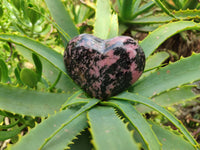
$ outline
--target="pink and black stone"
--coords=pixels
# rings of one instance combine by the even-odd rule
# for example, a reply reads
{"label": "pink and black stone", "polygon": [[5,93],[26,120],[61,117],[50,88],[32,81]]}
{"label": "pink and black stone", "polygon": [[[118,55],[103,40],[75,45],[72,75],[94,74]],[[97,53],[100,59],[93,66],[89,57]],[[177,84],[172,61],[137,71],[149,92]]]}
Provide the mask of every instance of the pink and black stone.
{"label": "pink and black stone", "polygon": [[88,34],[81,34],[70,41],[67,46],[64,53],[64,62],[68,73],[75,83],[81,86],[90,96],[105,100],[105,99],[115,95],[125,90],[136,81],[141,75],[144,69],[145,63],[145,57],[144,53],[142,49],[133,38],[126,36],[119,36],[111,39],[105,40],[100,39],[92,35]]}

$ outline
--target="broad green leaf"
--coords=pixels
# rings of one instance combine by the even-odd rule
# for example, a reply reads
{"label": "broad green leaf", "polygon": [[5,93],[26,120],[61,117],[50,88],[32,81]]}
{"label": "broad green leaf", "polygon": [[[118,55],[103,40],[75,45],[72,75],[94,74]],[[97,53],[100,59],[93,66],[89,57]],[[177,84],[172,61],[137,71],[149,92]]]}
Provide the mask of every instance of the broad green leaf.
{"label": "broad green leaf", "polygon": [[24,127],[25,129],[25,125],[22,126],[17,128],[9,131],[0,131],[0,141],[4,141],[5,140],[13,137],[14,136],[15,136],[20,133],[20,132]]}
{"label": "broad green leaf", "polygon": [[197,149],[195,148],[187,141],[180,135],[178,135],[174,133],[173,133],[172,129],[170,130],[167,129],[163,127],[152,122],[149,122],[152,126],[153,131],[155,132],[158,138],[162,144],[162,149],[165,150],[193,150]]}
{"label": "broad green leaf", "polygon": [[115,113],[114,109],[110,107],[95,107],[88,112],[88,116],[90,128],[90,131],[92,135],[93,140],[93,144],[95,148],[95,149],[102,150],[129,150],[134,149],[134,150],[138,149],[139,150],[139,146],[134,141],[131,132],[129,132],[127,128],[123,122],[119,119]]}
{"label": "broad green leaf", "polygon": [[78,35],[79,35],[79,33],[73,22],[73,21],[70,16],[68,10],[67,12],[64,6],[61,1],[62,0],[45,0],[46,4],[50,11],[56,23],[63,31],[69,35],[68,39],[67,39],[63,37],[64,43],[65,48],[66,46],[68,41],[72,38]]}
{"label": "broad green leaf", "polygon": [[142,41],[141,41],[140,45],[143,49],[145,53],[146,58],[148,58],[150,54],[154,52],[165,40],[174,35],[180,32],[187,30],[200,30],[200,24],[190,21],[177,21],[179,22],[174,22],[166,24],[158,28],[151,33]]}
{"label": "broad green leaf", "polygon": [[62,104],[72,95],[68,94],[50,93],[45,93],[31,90],[23,89],[22,89],[18,87],[13,87],[6,85],[4,85],[0,84],[0,110],[5,110],[10,112],[25,115],[34,116],[38,116],[45,117],[49,115],[47,114],[52,114],[60,109]]}
{"label": "broad green leaf", "polygon": [[[168,106],[172,106],[172,105],[181,103],[187,101],[192,100],[200,96],[199,94],[195,94],[195,92],[193,90],[194,87],[197,87],[193,85],[188,85],[186,86],[182,86],[168,91],[152,97],[152,101],[159,105],[164,107]],[[148,107],[141,104],[137,104],[139,105],[136,105],[137,110],[141,111],[139,112],[145,113],[151,111],[152,109]]]}
{"label": "broad green leaf", "polygon": [[20,73],[20,78],[23,83],[28,86],[32,88],[35,87],[36,87],[36,85],[38,81],[38,77],[36,73],[32,70],[27,68],[23,68],[21,72]]}
{"label": "broad green leaf", "polygon": [[117,36],[118,36],[119,28],[118,22],[118,18],[117,14],[115,14],[113,13],[111,17],[111,20],[109,32],[107,37],[108,39],[113,38]]}
{"label": "broad green leaf", "polygon": [[6,64],[3,59],[0,59],[0,82],[7,83],[9,80],[8,73],[8,69]]}
{"label": "broad green leaf", "polygon": [[98,37],[103,39],[107,39],[108,37],[109,32],[111,25],[110,27],[111,21],[111,15],[110,0],[97,0],[96,9],[95,19],[94,30],[94,35]]}
{"label": "broad green leaf", "polygon": [[112,106],[116,107],[123,112],[124,115],[130,122],[135,128],[138,132],[144,141],[149,150],[161,149],[161,145],[152,129],[149,125],[148,123],[143,117],[140,112],[137,111],[134,106],[133,106],[129,103],[123,101],[119,101],[111,100],[109,102],[105,102],[104,104],[108,104]]}
{"label": "broad green leaf", "polygon": [[171,63],[165,67],[162,68],[146,77],[143,78],[133,85],[133,91],[147,97],[151,97],[152,96],[168,90],[181,85],[184,84],[188,83],[193,82],[200,79],[200,54],[193,54],[193,55],[187,58],[183,58],[175,63]]}
{"label": "broad green leaf", "polygon": [[53,132],[52,133],[50,136],[48,136],[40,147],[39,149],[42,149],[46,147],[53,139],[53,138],[57,138],[56,137],[59,133],[64,128],[69,125],[72,121],[87,111],[97,104],[100,100],[94,99],[90,99],[90,102],[81,107],[81,108],[68,118],[64,121],[66,122],[61,123],[63,124]]}
{"label": "broad green leaf", "polygon": [[[45,140],[47,138],[54,132],[58,129],[59,129],[61,125],[77,111],[74,109],[67,109],[52,115],[54,116],[49,116],[49,118],[43,121],[34,128],[30,130],[28,134],[21,138],[20,141],[12,146],[9,146],[10,150],[20,150],[24,149],[31,150],[38,150],[42,144]],[[71,143],[72,139],[85,128],[87,127],[86,117],[86,113],[84,113],[72,121],[66,126],[54,137],[49,142],[43,149],[51,150],[51,149],[55,150],[56,149],[63,150],[67,145]]]}
{"label": "broad green leaf", "polygon": [[145,105],[157,111],[167,118],[170,121],[179,129],[190,143],[195,147],[199,144],[195,141],[195,140],[190,134],[180,121],[168,111],[162,107],[158,105],[149,99],[145,97],[131,93],[127,92],[123,92],[125,93],[119,94],[118,96],[112,97],[116,99],[124,100],[132,102],[140,103]]}
{"label": "broad green leaf", "polygon": [[[53,73],[57,73],[56,78],[54,79],[56,79],[61,70],[64,76],[65,76],[64,83],[68,83],[64,85],[65,91],[75,91],[77,87],[78,88],[75,84],[67,74],[65,70],[66,70],[63,61],[63,56],[52,49],[38,42],[24,36],[11,35],[7,34],[0,34],[0,40],[3,40],[12,42],[25,48],[23,51],[25,51],[31,55],[34,53],[41,59],[42,58],[48,62],[48,63],[52,65],[50,66],[54,68],[49,68],[52,70],[47,70],[50,72],[46,73],[50,75],[48,76],[52,76]],[[46,67],[44,70],[47,69]],[[57,69],[57,71],[54,70]],[[53,72],[54,71],[56,72]]]}

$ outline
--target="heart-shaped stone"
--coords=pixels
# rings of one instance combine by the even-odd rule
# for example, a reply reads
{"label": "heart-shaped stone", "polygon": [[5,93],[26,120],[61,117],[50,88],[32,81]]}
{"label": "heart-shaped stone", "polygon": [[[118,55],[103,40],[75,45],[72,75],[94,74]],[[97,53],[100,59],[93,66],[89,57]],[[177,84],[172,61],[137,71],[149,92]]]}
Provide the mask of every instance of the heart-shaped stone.
{"label": "heart-shaped stone", "polygon": [[105,99],[111,96],[113,96],[121,92],[126,89],[138,79],[141,75],[144,69],[145,63],[145,56],[143,51],[141,48],[133,38],[126,36],[119,36],[111,39],[105,40],[100,39],[89,34],[81,34],[70,41],[67,46],[64,53],[64,62],[68,73],[75,82],[91,96],[101,99]]}

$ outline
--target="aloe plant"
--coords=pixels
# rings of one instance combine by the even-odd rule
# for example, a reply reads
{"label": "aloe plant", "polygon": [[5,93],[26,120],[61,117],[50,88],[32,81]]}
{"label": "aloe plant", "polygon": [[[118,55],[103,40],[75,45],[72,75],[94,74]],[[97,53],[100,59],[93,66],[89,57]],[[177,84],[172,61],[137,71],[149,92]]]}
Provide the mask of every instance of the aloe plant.
{"label": "aloe plant", "polygon": [[[11,138],[20,133],[20,131],[27,127],[27,132],[25,136],[19,135],[19,140],[14,144],[9,144],[7,149],[16,150],[27,149],[31,150],[42,149],[51,149],[62,150],[67,148],[76,149],[120,149],[148,149],[152,150],[163,149],[186,149],[191,150],[200,148],[197,142],[178,119],[164,107],[194,99],[200,95],[194,94],[192,90],[196,85],[187,85],[200,79],[200,54],[193,53],[189,58],[182,58],[176,62],[170,63],[163,68],[161,64],[170,56],[164,52],[153,53],[164,41],[173,35],[188,30],[200,30],[200,24],[193,21],[178,21],[180,20],[162,25],[152,32],[143,40],[139,43],[145,52],[146,60],[146,65],[145,72],[141,78],[127,90],[104,101],[89,97],[75,84],[66,72],[63,61],[63,56],[53,49],[37,41],[27,37],[18,35],[1,33],[0,40],[10,42],[15,44],[18,52],[31,62],[35,63],[35,70],[20,69],[19,65],[15,70],[15,75],[18,82],[27,86],[27,88],[20,88],[19,84],[14,86],[9,79],[8,67],[4,61],[0,59],[0,116],[10,117],[11,123],[8,125],[0,125],[0,141]],[[107,0],[97,0],[95,8],[95,20],[93,34],[103,39],[111,38],[119,35],[119,27],[117,13],[111,11],[111,3]],[[79,34],[79,31],[71,18],[71,15],[60,0],[45,0],[51,14],[55,20],[54,25],[59,32],[63,41],[63,45],[66,45],[70,39]],[[176,127],[178,131],[173,130],[169,127],[159,125],[154,122],[147,119],[141,114],[152,110],[157,111],[169,120]],[[45,84],[46,91],[40,91],[38,84]],[[137,7],[141,1],[132,1],[135,5],[129,7],[137,8],[140,11]],[[122,5],[121,11],[125,11],[124,8],[125,2],[119,0],[119,4]],[[134,16],[126,16],[127,12],[124,12],[121,17],[125,16],[132,19]],[[35,80],[35,82],[26,82],[31,80],[29,73]],[[62,90],[62,92],[56,91],[51,92],[53,88]],[[167,8],[163,8],[170,17],[170,13]],[[163,5],[160,1],[156,1],[159,5]],[[50,87],[45,81],[50,81]],[[145,7],[153,3],[151,2]]]}
{"label": "aloe plant", "polygon": [[[145,2],[138,0],[118,0],[119,16],[120,20],[120,24],[122,27],[122,32],[130,28],[133,30],[140,31],[152,31],[156,28],[161,24],[179,20],[194,20],[199,21],[200,12],[197,0],[192,1],[186,0],[184,1],[174,0],[172,5],[169,1],[165,0],[156,0],[154,1],[152,0]],[[131,8],[125,8],[127,4]],[[153,10],[158,9],[158,12]],[[134,29],[132,26],[129,25],[134,25]]]}

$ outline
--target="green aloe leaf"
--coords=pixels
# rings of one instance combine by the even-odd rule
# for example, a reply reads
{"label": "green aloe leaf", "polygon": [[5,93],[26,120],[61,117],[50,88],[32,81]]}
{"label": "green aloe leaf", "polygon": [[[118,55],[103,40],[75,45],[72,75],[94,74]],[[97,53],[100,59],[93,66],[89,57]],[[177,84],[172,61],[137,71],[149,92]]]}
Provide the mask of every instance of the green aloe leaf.
{"label": "green aloe leaf", "polygon": [[68,118],[65,120],[66,121],[62,123],[61,126],[54,131],[53,131],[51,135],[46,138],[44,142],[43,140],[43,144],[42,144],[39,149],[42,149],[46,147],[53,139],[54,138],[60,133],[58,132],[62,132],[60,131],[67,126],[75,119],[90,109],[98,103],[99,103],[100,100],[94,99],[90,99],[90,102],[81,107],[81,108]]}
{"label": "green aloe leaf", "polygon": [[[81,89],[80,91],[75,92],[72,96],[70,96],[64,104],[63,104],[61,108],[64,109],[72,103],[72,105],[74,101],[76,104],[76,100],[77,100],[79,95],[83,93]],[[90,101],[90,99],[87,99],[87,101]],[[81,99],[80,97],[79,99]]]}
{"label": "green aloe leaf", "polygon": [[196,23],[192,21],[177,21],[179,22],[174,22],[166,24],[158,28],[151,33],[142,41],[141,41],[140,45],[143,49],[145,53],[146,58],[148,58],[150,54],[154,52],[165,40],[174,35],[180,32],[187,30],[200,30],[200,24]]}
{"label": "green aloe leaf", "polygon": [[[146,61],[145,67],[144,71],[145,70],[142,76],[146,76],[150,74],[150,72],[156,71],[154,70],[157,68],[159,68],[166,59],[169,58],[169,54],[168,53],[163,51],[164,52],[159,52],[152,55],[148,57],[148,59]],[[150,70],[152,71],[147,72],[145,71]],[[153,69],[154,67],[155,69]]]}
{"label": "green aloe leaf", "polygon": [[46,3],[57,25],[69,36],[68,39],[67,39],[63,37],[64,45],[66,47],[68,41],[72,38],[79,35],[79,33],[76,27],[75,26],[73,21],[70,16],[68,10],[67,12],[64,6],[61,1],[62,0],[45,0]]}
{"label": "green aloe leaf", "polygon": [[130,122],[135,128],[141,136],[145,143],[148,148],[148,149],[153,150],[157,149],[161,149],[161,145],[152,129],[149,125],[148,123],[143,117],[140,112],[137,111],[134,106],[129,103],[122,101],[109,100],[111,101],[107,102],[106,102],[102,104],[110,105],[116,107],[123,112],[124,115]]}
{"label": "green aloe leaf", "polygon": [[[159,105],[164,107],[169,106],[173,106],[171,105],[177,104],[188,101],[192,100],[200,96],[200,94],[195,94],[195,92],[193,91],[196,86],[194,85],[185,85],[187,86],[183,86],[173,89],[172,89],[166,92],[164,92],[158,95],[152,97],[152,101]],[[145,113],[151,111],[152,109],[148,107],[141,104],[137,104],[139,105],[136,105],[137,110],[138,110],[143,113]]]}
{"label": "green aloe leaf", "polygon": [[[9,147],[10,150],[23,150],[21,149],[34,150],[39,149],[42,144],[45,140],[47,138],[54,132],[58,129],[59,129],[62,124],[75,113],[76,113],[76,109],[67,109],[50,116],[49,117],[49,118],[45,120],[41,123],[37,125],[34,129],[30,130],[28,134],[21,138],[19,142]],[[83,129],[87,127],[86,117],[86,113],[84,113],[72,121],[60,131],[57,135],[58,136],[53,137],[49,142],[44,148],[44,149],[53,150],[58,149],[62,150],[67,147],[78,133],[80,133]]]}
{"label": "green aloe leaf", "polygon": [[71,106],[75,106],[88,103],[90,100],[91,99],[84,98],[86,99],[82,98],[75,98],[77,99],[73,99],[67,102],[66,107]]}
{"label": "green aloe leaf", "polygon": [[190,134],[180,121],[168,111],[162,107],[158,105],[149,99],[145,97],[131,93],[127,92],[123,92],[125,93],[119,94],[118,96],[112,97],[116,99],[124,100],[132,102],[140,103],[145,105],[157,111],[163,115],[177,127],[183,134],[190,143],[195,147],[199,144],[195,141],[195,140]]}
{"label": "green aloe leaf", "polygon": [[119,28],[118,22],[118,18],[117,14],[113,13],[111,17],[111,21],[110,26],[109,33],[107,37],[108,39],[113,38],[117,36],[118,36]]}
{"label": "green aloe leaf", "polygon": [[9,81],[8,70],[7,66],[3,59],[0,59],[0,82],[7,83]]}
{"label": "green aloe leaf", "polygon": [[50,93],[46,93],[35,91],[24,89],[23,89],[16,87],[12,87],[8,85],[4,85],[0,84],[0,108],[1,110],[5,110],[15,114],[15,113],[25,115],[34,116],[38,116],[45,117],[49,115],[47,114],[52,114],[60,109],[62,104],[72,95],[70,94],[65,94],[67,93],[62,94]]}
{"label": "green aloe leaf", "polygon": [[117,6],[119,7],[120,15],[121,19],[125,20],[129,20],[133,18],[134,12],[136,8],[135,6],[136,5],[134,4],[138,2],[135,0],[119,0],[118,4],[121,4]]}
{"label": "green aloe leaf", "polygon": [[[150,9],[155,5],[155,2],[154,1],[150,1],[148,2],[140,7],[141,8],[137,7],[139,8],[134,10],[136,10],[134,13],[133,18],[134,18],[141,14],[146,12]],[[136,2],[137,2],[137,1],[136,0]],[[141,2],[140,1],[140,3],[141,3]]]}
{"label": "green aloe leaf", "polygon": [[176,19],[172,17],[165,14],[151,15],[153,16],[142,17],[131,20],[126,21],[127,23],[136,24],[152,24],[167,23],[171,21],[179,20],[182,19],[182,20],[186,20],[191,19],[189,20],[195,19],[199,19],[200,17],[200,10],[193,9],[195,10],[185,10],[173,11],[173,14],[178,18],[180,19],[178,19]]}
{"label": "green aloe leaf", "polygon": [[0,39],[5,41],[9,41],[21,46],[27,48],[31,51],[40,56],[41,56],[53,64],[54,64],[54,66],[64,72],[65,72],[65,68],[63,63],[63,59],[62,55],[58,53],[52,49],[42,44],[27,37],[23,36],[19,36],[11,34],[0,34]]}
{"label": "green aloe leaf", "polygon": [[109,32],[110,28],[111,20],[111,12],[110,1],[108,0],[97,0],[96,9],[95,19],[94,30],[94,35],[98,37],[103,39],[107,39],[108,37]]}
{"label": "green aloe leaf", "polygon": [[119,119],[115,113],[114,109],[110,107],[95,107],[88,112],[88,116],[90,128],[90,131],[92,135],[93,139],[93,144],[95,148],[95,149],[104,150],[127,150],[132,149],[136,150],[137,149],[139,150],[139,145],[136,144],[133,139],[132,135],[128,130],[124,123]]}
{"label": "green aloe leaf", "polygon": [[175,63],[171,63],[165,67],[162,68],[146,77],[143,78],[133,85],[133,91],[147,97],[151,97],[152,96],[168,90],[182,85],[188,83],[193,82],[200,79],[200,54],[193,54],[193,55],[187,58],[183,58]]}
{"label": "green aloe leaf", "polygon": [[[63,82],[61,82],[66,84],[62,86],[65,91],[72,92],[77,90],[75,89],[78,89],[77,85],[75,84],[67,74],[65,70],[66,70],[63,61],[63,56],[57,52],[50,48],[38,42],[24,36],[20,36],[7,34],[0,34],[0,40],[3,40],[12,42],[22,47],[22,52],[25,52],[25,54],[21,53],[24,55],[31,55],[29,56],[32,60],[32,53],[35,53],[40,59],[42,62],[42,59],[46,61],[41,63],[44,65],[46,75],[47,75],[51,77],[55,77],[55,81],[57,77],[57,76],[60,72],[60,70],[63,74],[64,79],[61,77],[63,80]],[[48,65],[45,66],[45,63],[46,64]]]}
{"label": "green aloe leaf", "polygon": [[195,9],[199,3],[199,1],[198,0],[194,0],[190,1],[192,0],[188,0],[184,2],[186,3],[183,4],[183,9]]}
{"label": "green aloe leaf", "polygon": [[147,70],[158,66],[166,60],[169,56],[169,54],[167,52],[163,51],[162,52],[158,52],[153,54],[154,55],[149,56],[147,60],[146,61],[145,70]]}
{"label": "green aloe leaf", "polygon": [[172,149],[177,150],[194,150],[197,148],[195,148],[187,141],[180,135],[176,135],[180,133],[172,133],[174,132],[171,128],[170,130],[154,123],[149,121],[149,122],[152,126],[152,128],[155,133],[162,144],[162,149],[164,150],[168,150]]}
{"label": "green aloe leaf", "polygon": [[169,12],[171,11],[169,10],[168,9],[160,0],[154,0],[155,2],[165,13],[174,18],[176,18],[173,13]]}

